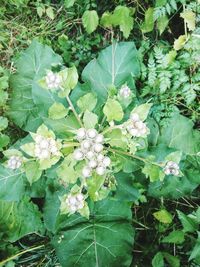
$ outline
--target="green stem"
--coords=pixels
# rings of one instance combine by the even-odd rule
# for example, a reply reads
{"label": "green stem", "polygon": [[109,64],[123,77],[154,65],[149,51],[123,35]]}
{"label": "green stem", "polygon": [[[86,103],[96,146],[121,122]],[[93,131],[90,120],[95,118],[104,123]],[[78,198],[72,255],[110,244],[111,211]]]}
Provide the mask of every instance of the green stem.
{"label": "green stem", "polygon": [[107,150],[113,153],[116,153],[121,154],[126,156],[131,157],[138,160],[143,161],[145,163],[147,163],[161,167],[163,167],[163,165],[158,163],[149,161],[139,156],[135,155],[133,155],[128,152],[121,151],[116,149],[108,148]]}
{"label": "green stem", "polygon": [[42,248],[44,248],[44,245],[39,245],[41,246],[33,247],[31,248],[20,252],[15,255],[8,258],[0,262],[0,265],[3,265],[8,262],[24,254],[28,252],[30,252],[37,249]]}
{"label": "green stem", "polygon": [[75,116],[81,127],[85,127],[84,126],[80,118],[73,105],[69,97],[70,96],[66,96],[67,101],[71,109]]}

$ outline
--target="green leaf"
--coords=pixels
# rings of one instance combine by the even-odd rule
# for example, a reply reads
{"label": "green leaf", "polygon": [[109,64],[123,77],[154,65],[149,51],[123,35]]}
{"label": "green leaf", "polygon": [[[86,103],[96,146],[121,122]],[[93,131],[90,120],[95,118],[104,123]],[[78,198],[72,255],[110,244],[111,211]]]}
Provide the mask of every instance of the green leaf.
{"label": "green leaf", "polygon": [[162,127],[161,130],[161,136],[159,140],[160,143],[164,143],[168,146],[172,148],[174,148],[183,152],[186,154],[194,154],[199,152],[200,150],[200,145],[199,141],[200,137],[200,133],[196,130],[193,130],[193,122],[189,119],[177,113],[175,113],[168,121],[167,125]]}
{"label": "green leaf", "polygon": [[101,22],[100,20],[101,25],[107,28],[113,27],[112,26],[112,14],[111,13],[106,11],[107,12],[104,12],[101,18]]}
{"label": "green leaf", "polygon": [[[42,122],[40,115],[40,113],[47,116],[48,108],[54,103],[54,99],[51,92],[43,89],[38,86],[38,80],[46,75],[46,69],[50,68],[52,64],[58,64],[62,62],[61,57],[57,55],[47,46],[41,44],[36,41],[33,41],[29,48],[25,50],[21,56],[17,61],[16,65],[17,69],[17,74],[12,75],[10,82],[12,92],[10,97],[9,108],[8,114],[13,121],[17,125],[21,128],[27,131],[35,131]],[[39,106],[35,101],[37,98],[41,101]]]}
{"label": "green leaf", "polygon": [[166,224],[170,224],[172,221],[172,215],[166,210],[163,209],[154,213],[153,214],[154,217],[160,222]]}
{"label": "green leaf", "polygon": [[180,15],[184,20],[187,25],[187,26],[190,31],[194,31],[195,30],[196,14],[190,10],[185,10],[185,11],[180,14]]}
{"label": "green leaf", "polygon": [[186,35],[182,35],[180,36],[179,37],[179,38],[175,40],[174,44],[174,48],[176,51],[181,50],[184,46],[186,42]]}
{"label": "green leaf", "polygon": [[8,119],[4,117],[0,116],[0,131],[2,131],[8,127]]}
{"label": "green leaf", "polygon": [[49,118],[55,120],[64,118],[68,113],[68,109],[66,109],[64,105],[61,103],[59,103],[55,102],[49,109],[48,114],[49,112]]}
{"label": "green leaf", "polygon": [[178,231],[174,231],[172,232],[167,236],[162,239],[163,244],[164,243],[168,243],[181,244],[183,243],[185,239],[184,236],[184,232],[182,231],[176,230]]}
{"label": "green leaf", "polygon": [[164,252],[162,253],[165,259],[169,264],[171,267],[180,267],[180,262],[179,258],[178,258],[174,256],[169,254],[169,253]]}
{"label": "green leaf", "polygon": [[149,8],[145,11],[145,19],[141,27],[143,33],[147,33],[152,31],[154,27],[154,16],[153,18],[154,12],[154,8],[151,7]]}
{"label": "green leaf", "polygon": [[77,105],[82,112],[85,112],[86,110],[91,111],[94,109],[97,103],[97,99],[95,95],[92,93],[88,93],[84,95],[85,96],[80,97],[78,101],[77,100]]}
{"label": "green leaf", "polygon": [[[68,218],[64,216],[60,226],[61,230],[54,238],[53,242],[59,261],[62,266],[69,267],[77,265],[78,266],[86,266],[90,267],[99,266],[107,266],[126,267],[130,266],[132,258],[133,234],[133,229],[130,222],[131,220],[131,211],[128,205],[122,202],[107,199],[107,200],[96,202],[93,210],[91,218],[87,220],[77,215],[74,215]],[[59,238],[63,235],[63,238]]]}
{"label": "green leaf", "polygon": [[140,65],[138,59],[138,55],[137,51],[133,42],[123,42],[117,43],[112,45],[105,49],[100,53],[98,58],[93,60],[87,65],[83,71],[82,76],[83,81],[87,82],[93,92],[97,94],[99,102],[102,104],[106,102],[107,97],[108,93],[108,87],[113,84],[116,88],[120,88],[127,80],[130,76],[130,74],[135,77],[139,76],[140,69]]}
{"label": "green leaf", "polygon": [[41,215],[39,211],[38,210],[37,206],[30,202],[28,198],[24,198],[23,200],[18,203],[16,202],[10,202],[0,201],[0,234],[1,240],[5,240],[10,242],[14,242],[27,235],[33,233],[39,233],[43,232],[43,226],[41,220]]}
{"label": "green leaf", "polygon": [[39,162],[35,161],[29,161],[25,163],[25,171],[27,179],[29,182],[31,184],[37,181],[41,177],[42,173],[42,171],[38,168],[40,167]]}
{"label": "green leaf", "polygon": [[71,154],[66,157],[65,158],[59,167],[58,167],[56,172],[58,176],[58,178],[60,178],[63,184],[64,183],[67,187],[69,184],[76,183],[78,178],[80,174],[75,168],[76,162],[73,157],[72,154]]}
{"label": "green leaf", "polygon": [[200,232],[198,232],[198,238],[194,247],[192,250],[190,257],[189,256],[189,261],[193,260],[194,259],[199,259],[200,251]]}
{"label": "green leaf", "polygon": [[91,111],[86,110],[83,117],[83,121],[85,128],[89,129],[91,128],[95,128],[95,127],[98,122],[98,117],[95,113],[89,112]]}
{"label": "green leaf", "polygon": [[54,20],[54,16],[55,17],[53,8],[50,6],[46,9],[46,13],[48,17],[52,20]]}
{"label": "green leaf", "polygon": [[108,139],[107,142],[108,143],[112,146],[115,147],[120,147],[124,149],[126,149],[127,145],[126,141],[126,137],[124,137],[121,130],[119,129],[113,129],[113,130],[108,132],[108,133],[105,134],[106,139]]}
{"label": "green leaf", "polygon": [[123,32],[123,36],[126,38],[128,38],[132,29],[133,29],[133,17],[131,15],[131,11],[128,7],[122,6],[117,6],[114,11],[111,21],[112,21],[112,25],[117,26],[119,26],[121,31]]}
{"label": "green leaf", "polygon": [[164,32],[168,25],[169,21],[168,17],[166,16],[163,16],[159,17],[157,21],[157,25],[160,35]]}
{"label": "green leaf", "polygon": [[161,182],[164,178],[164,175],[159,166],[149,163],[145,163],[145,165],[143,169],[142,170],[142,171],[146,176],[150,178],[150,182],[155,182],[153,181],[161,180]]}
{"label": "green leaf", "polygon": [[75,2],[75,0],[64,0],[64,6],[67,8],[69,8],[73,6]]}
{"label": "green leaf", "polygon": [[89,34],[96,30],[97,27],[99,23],[99,18],[97,12],[94,10],[86,10],[83,15],[82,18],[83,25],[86,30]]}
{"label": "green leaf", "polygon": [[178,217],[181,222],[181,223],[183,227],[183,231],[186,232],[193,232],[197,230],[198,230],[198,224],[194,219],[189,217],[189,216],[186,215],[182,212],[178,210],[177,211]]}
{"label": "green leaf", "polygon": [[113,99],[108,99],[103,109],[103,112],[106,117],[107,117],[107,121],[109,122],[114,120],[116,121],[120,121],[122,120],[124,115],[123,110],[119,102]]}
{"label": "green leaf", "polygon": [[152,267],[164,267],[164,261],[163,256],[161,252],[158,252],[154,257],[152,261]]}
{"label": "green leaf", "polygon": [[24,194],[25,189],[24,174],[20,169],[18,170],[13,171],[13,170],[3,167],[5,166],[0,165],[0,198],[1,200],[12,201],[18,201]]}
{"label": "green leaf", "polygon": [[2,151],[4,147],[5,147],[9,144],[10,140],[9,136],[5,134],[0,134],[0,151]]}
{"label": "green leaf", "polygon": [[145,103],[147,104],[142,104],[138,106],[135,107],[132,111],[132,113],[136,113],[140,116],[139,117],[142,121],[146,120],[147,117],[149,113],[150,109],[152,106],[152,104]]}

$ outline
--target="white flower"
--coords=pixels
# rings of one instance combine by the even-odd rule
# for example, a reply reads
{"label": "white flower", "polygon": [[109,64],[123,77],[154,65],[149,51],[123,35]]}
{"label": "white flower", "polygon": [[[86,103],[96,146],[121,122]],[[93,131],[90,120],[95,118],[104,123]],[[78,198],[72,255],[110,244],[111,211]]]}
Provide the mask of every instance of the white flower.
{"label": "white flower", "polygon": [[104,157],[103,162],[102,162],[105,167],[108,167],[111,163],[111,161],[109,157]]}
{"label": "white flower", "polygon": [[88,164],[90,168],[96,168],[97,166],[97,161],[95,160],[91,160],[91,162],[90,160]]}
{"label": "white flower", "polygon": [[98,132],[94,129],[89,129],[87,132],[87,136],[92,139],[96,137],[97,133]]}
{"label": "white flower", "polygon": [[80,128],[79,130],[78,128],[77,135],[77,139],[79,140],[83,140],[86,136],[86,130],[84,128]]}
{"label": "white flower", "polygon": [[178,169],[180,169],[177,163],[176,163],[172,161],[168,161],[166,164],[166,165],[164,169],[164,173],[167,175],[171,175],[178,176],[180,174],[180,170]]}
{"label": "white flower", "polygon": [[102,151],[103,149],[103,145],[101,144],[95,144],[93,147],[94,151],[98,153]]}
{"label": "white flower", "polygon": [[18,169],[22,164],[22,159],[18,156],[11,156],[7,163],[8,168],[12,169],[15,170],[13,169]]}
{"label": "white flower", "polygon": [[84,154],[83,153],[80,149],[77,149],[75,150],[73,155],[75,160],[79,161],[83,159],[84,158]]}
{"label": "white flower", "polygon": [[89,149],[91,146],[91,142],[88,140],[84,140],[83,142],[82,140],[81,146],[84,150],[87,149]]}
{"label": "white flower", "polygon": [[51,71],[49,71],[46,76],[45,78],[47,86],[50,89],[56,89],[60,87],[62,80],[59,74],[55,73],[54,73]]}
{"label": "white flower", "polygon": [[133,113],[130,115],[130,119],[134,122],[136,122],[140,120],[139,115],[137,113]]}
{"label": "white flower", "polygon": [[104,139],[104,138],[102,134],[98,134],[95,139],[95,143],[103,143]]}
{"label": "white flower", "polygon": [[75,212],[83,208],[84,206],[84,196],[80,193],[79,193],[75,195],[70,195],[72,194],[68,195],[68,196],[66,200],[66,202],[69,208],[70,212],[74,213]]}
{"label": "white flower", "polygon": [[121,97],[126,99],[126,98],[130,97],[131,93],[131,92],[130,88],[126,85],[123,85],[120,90],[119,93]]}
{"label": "white flower", "polygon": [[100,162],[102,162],[104,158],[104,155],[103,154],[99,154],[97,157],[97,161]]}
{"label": "white flower", "polygon": [[104,166],[100,166],[96,168],[96,173],[101,176],[105,174],[106,168],[102,167]]}
{"label": "white flower", "polygon": [[56,156],[59,153],[56,141],[52,138],[46,138],[40,135],[37,135],[35,138],[35,142],[36,142],[34,150],[35,156],[36,157],[40,159],[46,159],[52,156]]}
{"label": "white flower", "polygon": [[90,159],[94,158],[95,155],[93,151],[88,151],[86,154],[86,158],[90,160]]}
{"label": "white flower", "polygon": [[85,166],[82,171],[82,175],[86,178],[90,177],[91,175],[91,169],[89,167]]}

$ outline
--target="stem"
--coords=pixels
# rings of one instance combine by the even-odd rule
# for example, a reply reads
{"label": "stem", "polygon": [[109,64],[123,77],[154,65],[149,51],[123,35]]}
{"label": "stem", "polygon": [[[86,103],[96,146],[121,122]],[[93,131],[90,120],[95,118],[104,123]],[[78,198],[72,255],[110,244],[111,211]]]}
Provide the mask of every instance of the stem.
{"label": "stem", "polygon": [[122,151],[110,148],[106,149],[111,152],[120,154],[131,157],[138,160],[143,161],[145,163],[149,163],[153,165],[155,165],[161,167],[162,167],[162,164],[157,163],[155,162],[151,162],[143,158],[136,155],[133,155],[127,152]]}
{"label": "stem", "polygon": [[70,96],[66,96],[67,101],[71,109],[75,116],[81,127],[85,127],[84,126],[80,118],[73,105],[69,97]]}
{"label": "stem", "polygon": [[39,245],[41,246],[33,247],[31,248],[20,252],[15,255],[8,258],[0,262],[0,265],[3,265],[8,262],[26,253],[40,248],[44,248],[46,246],[42,245]]}
{"label": "stem", "polygon": [[[184,29],[186,38],[187,40],[188,35],[187,30],[187,26],[185,18],[184,20]],[[185,13],[185,4],[183,4],[183,10]]]}

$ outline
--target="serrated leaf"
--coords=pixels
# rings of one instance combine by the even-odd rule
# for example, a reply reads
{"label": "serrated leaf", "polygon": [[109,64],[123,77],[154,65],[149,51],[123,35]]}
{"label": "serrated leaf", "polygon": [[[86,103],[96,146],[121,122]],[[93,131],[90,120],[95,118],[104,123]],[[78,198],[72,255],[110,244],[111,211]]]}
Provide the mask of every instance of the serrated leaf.
{"label": "serrated leaf", "polygon": [[149,8],[145,11],[145,19],[141,27],[143,33],[147,33],[152,31],[154,27],[154,16],[153,18],[154,12],[154,8],[151,7]]}
{"label": "serrated leaf", "polygon": [[89,129],[91,128],[95,128],[95,127],[98,122],[98,116],[94,113],[87,110],[86,110],[83,117],[83,121],[85,128]]}
{"label": "serrated leaf", "polygon": [[55,18],[53,17],[55,17],[53,8],[50,6],[46,9],[46,13],[48,17],[52,20]]}
{"label": "serrated leaf", "polygon": [[191,260],[199,258],[200,252],[200,232],[198,232],[198,237],[196,241],[196,243],[193,249],[192,250],[191,254],[189,258],[189,261],[191,261]]}
{"label": "serrated leaf", "polygon": [[139,117],[142,121],[146,120],[147,117],[149,113],[150,109],[152,106],[152,104],[145,103],[147,104],[142,104],[138,106],[135,107],[132,111],[132,113],[136,113],[140,116]]}
{"label": "serrated leaf", "polygon": [[158,18],[157,21],[157,25],[160,35],[164,32],[168,25],[169,21],[168,17],[166,16],[162,16]]}
{"label": "serrated leaf", "polygon": [[153,214],[154,217],[160,222],[166,224],[170,224],[172,221],[172,215],[166,210],[163,209],[154,213]]}
{"label": "serrated leaf", "polygon": [[4,148],[9,144],[10,140],[9,136],[5,134],[0,134],[0,151],[4,150],[2,149]]}
{"label": "serrated leaf", "polygon": [[179,38],[175,40],[174,45],[174,49],[177,51],[183,48],[186,42],[186,36],[185,35],[181,35],[180,37],[179,35]]}
{"label": "serrated leaf", "polygon": [[124,137],[121,130],[119,129],[113,129],[113,130],[108,132],[108,133],[105,134],[105,137],[108,139],[107,142],[108,143],[112,146],[115,147],[120,147],[124,149],[126,149],[127,145],[126,140],[125,142]]}
{"label": "serrated leaf", "polygon": [[73,6],[76,0],[64,0],[64,6],[67,8],[69,8]]}
{"label": "serrated leaf", "polygon": [[84,26],[86,30],[89,34],[96,30],[97,27],[99,23],[99,18],[97,12],[94,10],[86,10],[83,15],[82,18],[83,26]]}
{"label": "serrated leaf", "polygon": [[164,243],[168,243],[181,244],[183,243],[185,239],[184,236],[184,232],[182,231],[176,230],[178,231],[174,231],[172,232],[167,236],[162,239],[163,244]]}
{"label": "serrated leaf", "polygon": [[126,38],[128,38],[132,29],[133,29],[133,17],[131,16],[131,12],[129,8],[124,6],[117,6],[114,11],[113,15],[112,16],[112,25],[117,26],[119,26],[121,31],[123,32],[123,36]]}
{"label": "serrated leaf", "polygon": [[193,232],[197,230],[198,230],[198,223],[194,220],[186,215],[182,212],[178,210],[177,211],[178,217],[181,222],[181,223],[183,227],[183,231],[186,232]]}
{"label": "serrated leaf", "polygon": [[78,99],[77,104],[77,105],[82,112],[85,112],[86,110],[91,111],[94,109],[97,103],[97,99],[95,95],[92,93],[88,93]]}
{"label": "serrated leaf", "polygon": [[124,113],[122,108],[119,102],[113,99],[108,99],[104,107],[103,108],[103,112],[106,117],[107,117],[107,121],[109,122],[114,120],[117,121],[121,121],[123,119]]}
{"label": "serrated leaf", "polygon": [[49,118],[55,120],[64,118],[68,113],[68,109],[66,109],[64,105],[61,103],[59,103],[55,102],[49,109],[48,114],[49,112]]}
{"label": "serrated leaf", "polygon": [[185,10],[185,11],[180,14],[180,15],[184,20],[187,25],[188,29],[191,31],[195,30],[196,15],[193,11],[189,10]]}
{"label": "serrated leaf", "polygon": [[162,254],[167,262],[169,263],[170,267],[180,267],[180,261],[178,257],[168,254],[170,253],[163,252]]}

